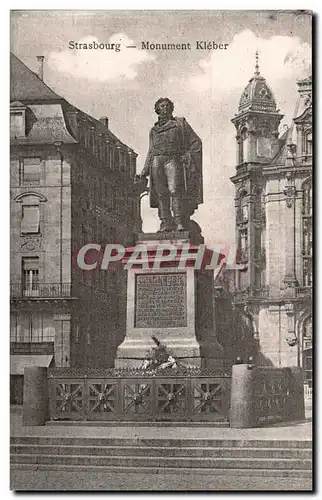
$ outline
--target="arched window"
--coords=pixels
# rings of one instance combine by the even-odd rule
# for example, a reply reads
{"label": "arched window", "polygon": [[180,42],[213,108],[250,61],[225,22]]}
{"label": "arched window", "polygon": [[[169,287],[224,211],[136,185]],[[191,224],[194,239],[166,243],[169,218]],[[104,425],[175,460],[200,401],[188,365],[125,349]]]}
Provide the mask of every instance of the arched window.
{"label": "arched window", "polygon": [[21,203],[21,235],[34,234],[39,234],[41,231],[40,224],[41,226],[40,215],[40,202],[47,201],[45,197],[37,193],[31,192],[26,192],[18,195],[15,199],[16,202]]}
{"label": "arched window", "polygon": [[302,216],[302,246],[303,268],[303,286],[312,286],[312,188],[311,179],[303,184],[303,193]]}

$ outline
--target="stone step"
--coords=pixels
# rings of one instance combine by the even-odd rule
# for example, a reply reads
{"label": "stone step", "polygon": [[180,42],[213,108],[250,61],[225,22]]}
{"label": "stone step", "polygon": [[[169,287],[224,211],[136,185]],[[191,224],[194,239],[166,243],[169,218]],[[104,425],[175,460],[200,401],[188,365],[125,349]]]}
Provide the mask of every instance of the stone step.
{"label": "stone step", "polygon": [[309,440],[286,440],[282,441],[278,440],[253,440],[213,439],[207,439],[161,438],[116,438],[84,437],[61,437],[57,436],[53,437],[33,436],[13,436],[10,440],[12,445],[28,444],[33,445],[39,444],[42,445],[52,445],[57,446],[61,445],[88,446],[120,446],[125,447],[136,446],[140,446],[148,448],[155,447],[188,447],[237,448],[273,448],[284,449],[289,448],[312,449],[312,442]]}
{"label": "stone step", "polygon": [[[310,449],[302,448],[269,448],[249,447],[245,448],[227,447],[191,447],[153,446],[148,449],[149,456],[158,457],[181,457],[240,458],[267,458],[294,459],[298,458],[305,459],[310,459],[312,454]],[[81,445],[58,445],[36,444],[12,444],[10,450],[11,454],[27,454],[50,455],[80,455],[103,456],[147,456],[147,448],[144,446],[123,446]]]}
{"label": "stone step", "polygon": [[174,458],[150,456],[142,457],[124,455],[122,456],[111,456],[75,455],[59,455],[55,454],[51,455],[35,454],[15,454],[11,456],[11,463],[15,464],[19,463],[32,464],[52,465],[57,464],[61,465],[106,466],[134,467],[138,468],[145,467],[148,461],[149,467],[202,468],[216,468],[265,469],[293,469],[307,470],[311,468],[311,460],[307,459],[256,458],[249,457],[243,458],[232,458],[178,457]]}
{"label": "stone step", "polygon": [[[114,426],[131,428],[136,427],[147,427],[150,421],[144,420],[103,420],[98,418],[93,420],[50,420],[45,423],[46,427],[82,427],[116,427]],[[229,420],[223,416],[218,415],[212,420],[204,420],[200,418],[200,420],[188,420],[184,421],[170,420],[157,420],[153,421],[153,428],[162,428],[166,427],[170,428],[174,426],[182,428],[183,427],[196,428],[200,427],[203,428],[207,427],[216,428],[229,428]]]}
{"label": "stone step", "polygon": [[[62,472],[82,472],[90,473],[91,477],[95,474],[104,473],[109,474],[113,473],[132,474],[141,475],[143,478],[145,474],[156,474],[160,478],[160,467],[153,467],[145,466],[140,468],[128,466],[102,466],[84,465],[28,464],[17,463],[11,465],[11,470],[16,471],[46,471],[49,473],[55,471]],[[297,479],[306,478],[310,480],[312,475],[311,470],[299,469],[262,469],[216,468],[215,473],[216,477],[234,477],[241,476],[245,479],[253,477],[268,478],[274,478],[274,480],[278,478],[290,478]],[[162,474],[188,475],[190,476],[196,474],[205,476],[210,475],[214,477],[214,468],[190,468],[162,467]]]}

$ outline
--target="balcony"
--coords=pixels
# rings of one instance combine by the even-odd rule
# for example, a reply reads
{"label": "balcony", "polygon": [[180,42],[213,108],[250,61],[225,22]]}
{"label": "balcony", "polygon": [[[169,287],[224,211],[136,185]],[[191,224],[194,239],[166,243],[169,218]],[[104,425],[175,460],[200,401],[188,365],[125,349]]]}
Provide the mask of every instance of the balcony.
{"label": "balcony", "polygon": [[14,283],[10,285],[10,297],[13,299],[62,299],[71,297],[71,283],[33,283],[31,287],[27,287],[22,283]]}
{"label": "balcony", "polygon": [[299,297],[311,297],[312,295],[312,286],[302,286],[296,288],[296,296]]}
{"label": "balcony", "polygon": [[268,288],[253,289],[249,288],[249,289],[238,291],[235,292],[234,296],[234,300],[235,304],[238,304],[243,303],[249,300],[263,300],[268,299],[269,295],[269,291]]}

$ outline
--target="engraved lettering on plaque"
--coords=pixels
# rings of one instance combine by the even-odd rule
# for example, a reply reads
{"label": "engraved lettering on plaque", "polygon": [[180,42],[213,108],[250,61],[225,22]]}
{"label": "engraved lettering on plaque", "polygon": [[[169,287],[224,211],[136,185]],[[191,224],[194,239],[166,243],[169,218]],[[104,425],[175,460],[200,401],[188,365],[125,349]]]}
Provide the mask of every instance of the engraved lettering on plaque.
{"label": "engraved lettering on plaque", "polygon": [[155,275],[142,274],[136,275],[135,325],[138,328],[164,328],[187,327],[186,288],[186,277],[185,273],[173,273],[169,274],[153,274]]}

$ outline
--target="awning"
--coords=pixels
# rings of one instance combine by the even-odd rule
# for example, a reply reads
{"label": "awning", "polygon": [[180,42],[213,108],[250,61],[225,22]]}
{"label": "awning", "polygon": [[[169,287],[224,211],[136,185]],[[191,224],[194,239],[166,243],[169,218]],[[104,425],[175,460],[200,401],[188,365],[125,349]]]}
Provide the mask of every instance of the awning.
{"label": "awning", "polygon": [[50,363],[53,359],[53,355],[10,355],[10,374],[15,375],[24,375],[24,368],[27,367],[37,366],[42,367],[49,367]]}

